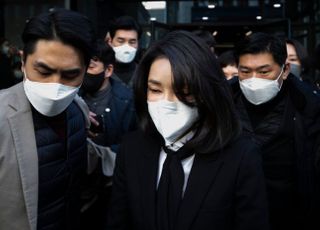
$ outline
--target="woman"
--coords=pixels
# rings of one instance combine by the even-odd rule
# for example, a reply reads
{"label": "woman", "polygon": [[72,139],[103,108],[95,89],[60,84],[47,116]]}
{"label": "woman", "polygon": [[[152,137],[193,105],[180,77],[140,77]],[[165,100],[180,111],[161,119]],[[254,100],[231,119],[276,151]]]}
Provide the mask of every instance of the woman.
{"label": "woman", "polygon": [[290,72],[295,76],[304,81],[311,81],[310,76],[311,67],[310,65],[310,61],[307,50],[306,49],[299,41],[292,39],[286,39],[287,53],[287,62],[290,63]]}
{"label": "woman", "polygon": [[240,128],[229,91],[228,84],[215,57],[200,39],[188,32],[177,31],[170,33],[163,39],[151,46],[142,59],[136,73],[134,86],[137,112],[142,130],[133,133],[124,138],[117,159],[114,175],[114,185],[108,229],[134,229],[157,230],[172,229],[178,230],[193,229],[219,229],[223,230],[234,229],[268,229],[265,188],[259,153],[252,143],[240,135]]}

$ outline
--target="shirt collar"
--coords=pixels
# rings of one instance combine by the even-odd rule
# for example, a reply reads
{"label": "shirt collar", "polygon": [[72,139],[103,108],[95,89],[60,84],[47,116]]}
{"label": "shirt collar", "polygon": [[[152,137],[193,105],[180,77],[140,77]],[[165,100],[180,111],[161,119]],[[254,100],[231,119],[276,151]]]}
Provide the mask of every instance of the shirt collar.
{"label": "shirt collar", "polygon": [[174,151],[176,151],[180,148],[186,143],[193,137],[194,133],[192,130],[191,132],[190,132],[175,142],[171,143],[166,142],[166,147]]}

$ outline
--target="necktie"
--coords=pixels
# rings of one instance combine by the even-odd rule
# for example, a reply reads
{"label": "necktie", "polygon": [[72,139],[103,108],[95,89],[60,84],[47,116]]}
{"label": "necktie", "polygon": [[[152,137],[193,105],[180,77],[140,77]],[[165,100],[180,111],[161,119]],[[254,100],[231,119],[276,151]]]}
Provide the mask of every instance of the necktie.
{"label": "necktie", "polygon": [[160,179],[158,187],[157,196],[157,230],[173,230],[175,222],[179,209],[180,203],[182,199],[184,180],[184,173],[183,168],[180,161],[194,154],[193,150],[189,149],[186,144],[177,151],[171,150],[164,146],[163,149],[167,155],[166,159],[163,165],[162,173]]}

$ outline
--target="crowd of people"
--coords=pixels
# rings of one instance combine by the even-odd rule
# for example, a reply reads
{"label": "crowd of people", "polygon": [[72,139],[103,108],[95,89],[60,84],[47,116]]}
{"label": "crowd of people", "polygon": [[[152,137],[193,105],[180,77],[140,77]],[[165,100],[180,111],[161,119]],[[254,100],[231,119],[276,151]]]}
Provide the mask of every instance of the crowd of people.
{"label": "crowd of people", "polygon": [[0,89],[4,89],[14,85],[15,84],[23,80],[23,74],[21,70],[21,50],[17,47],[12,44],[6,39],[4,38],[0,38],[0,48],[1,46],[0,55],[0,76],[1,74],[0,83]]}
{"label": "crowd of people", "polygon": [[215,48],[217,43],[208,31],[172,31],[149,46],[141,58],[136,60],[142,29],[133,17],[123,16],[112,21],[104,39],[96,39],[91,21],[80,13],[63,9],[56,9],[36,16],[28,20],[22,33],[23,49],[13,48],[5,38],[1,43],[1,55],[0,130],[0,229],[53,230],[89,229],[106,230],[134,229],[157,230],[213,229],[228,230],[238,229],[249,230],[311,230],[320,228],[320,98],[314,62],[300,42],[292,39],[284,39],[267,33],[257,32],[245,37],[232,49],[218,55]]}

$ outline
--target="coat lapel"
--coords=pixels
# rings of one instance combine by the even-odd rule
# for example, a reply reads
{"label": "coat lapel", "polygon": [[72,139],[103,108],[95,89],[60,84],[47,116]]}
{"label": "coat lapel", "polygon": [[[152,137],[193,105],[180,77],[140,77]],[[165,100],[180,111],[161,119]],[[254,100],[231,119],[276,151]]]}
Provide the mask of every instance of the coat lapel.
{"label": "coat lapel", "polygon": [[177,224],[177,229],[185,230],[189,229],[195,218],[206,196],[207,192],[211,187],[214,182],[215,178],[223,164],[223,160],[218,159],[218,153],[207,155],[196,155],[190,175],[184,197],[181,203],[180,210],[178,215]]}
{"label": "coat lapel", "polygon": [[37,149],[35,139],[34,129],[31,110],[29,102],[26,97],[21,83],[16,89],[17,98],[14,98],[8,106],[11,107],[11,113],[8,118],[12,133],[17,157],[24,197],[27,213],[29,220],[30,225],[32,230],[36,230],[37,218],[38,192],[38,164]]}
{"label": "coat lapel", "polygon": [[161,146],[153,140],[149,140],[152,138],[148,138],[148,139],[145,143],[145,148],[141,150],[142,152],[142,158],[140,168],[139,166],[140,171],[139,173],[141,181],[141,187],[140,187],[142,195],[141,199],[142,203],[142,208],[145,221],[146,219],[146,223],[145,229],[149,229],[151,230],[155,229],[155,224],[156,220],[155,217],[156,213],[155,211],[156,205],[155,207],[156,197],[156,186],[157,178],[158,164],[159,154],[161,150]]}

